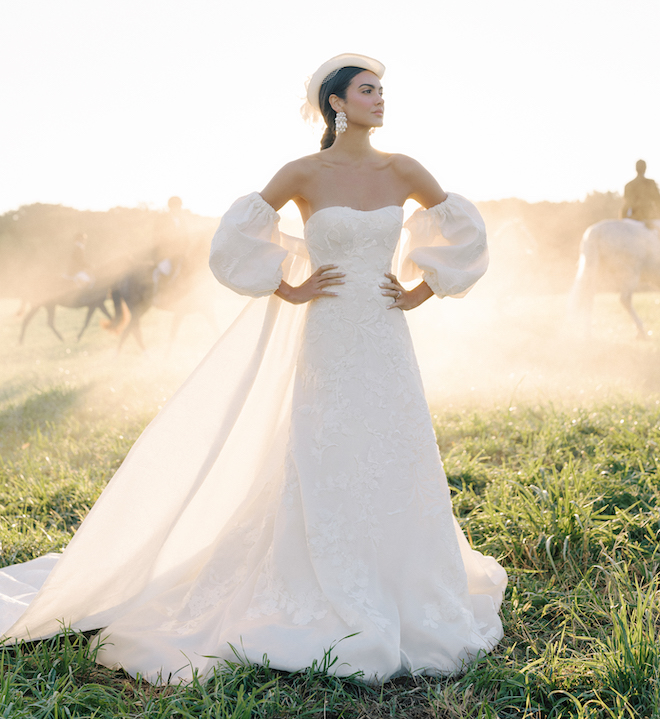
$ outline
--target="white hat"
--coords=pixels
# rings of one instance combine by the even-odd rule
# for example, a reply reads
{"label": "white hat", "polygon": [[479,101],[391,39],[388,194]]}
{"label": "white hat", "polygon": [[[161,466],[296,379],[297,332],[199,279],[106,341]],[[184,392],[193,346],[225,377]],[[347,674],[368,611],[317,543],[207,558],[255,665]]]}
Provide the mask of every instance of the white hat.
{"label": "white hat", "polygon": [[320,111],[319,96],[320,90],[324,80],[332,73],[344,67],[356,67],[371,71],[381,80],[385,71],[385,66],[375,59],[362,55],[345,53],[334,57],[322,64],[312,76],[307,87],[307,100],[314,110]]}

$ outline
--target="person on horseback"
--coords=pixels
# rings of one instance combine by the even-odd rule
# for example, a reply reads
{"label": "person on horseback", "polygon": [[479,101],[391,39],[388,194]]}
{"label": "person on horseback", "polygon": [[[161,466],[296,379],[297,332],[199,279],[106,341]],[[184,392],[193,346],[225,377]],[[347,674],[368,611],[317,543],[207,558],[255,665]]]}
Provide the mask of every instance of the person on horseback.
{"label": "person on horseback", "polygon": [[637,220],[645,223],[649,229],[654,229],[653,221],[660,218],[660,192],[655,181],[645,176],[647,166],[645,160],[638,160],[636,164],[637,177],[625,185],[623,205],[621,211],[621,217]]}
{"label": "person on horseback", "polygon": [[168,212],[159,216],[154,228],[153,258],[154,262],[153,280],[154,284],[154,294],[171,289],[178,276],[190,250],[190,241],[185,214],[182,208],[182,201],[177,195],[168,199]]}
{"label": "person on horseback", "polygon": [[72,247],[66,273],[62,276],[66,279],[74,282],[77,287],[83,289],[91,286],[94,281],[90,271],[86,256],[86,246],[87,236],[85,232],[80,232],[74,238],[74,243]]}
{"label": "person on horseback", "polygon": [[176,269],[177,261],[187,248],[187,234],[182,206],[182,201],[177,195],[168,199],[168,212],[159,216],[154,227],[154,263],[161,275],[169,276]]}

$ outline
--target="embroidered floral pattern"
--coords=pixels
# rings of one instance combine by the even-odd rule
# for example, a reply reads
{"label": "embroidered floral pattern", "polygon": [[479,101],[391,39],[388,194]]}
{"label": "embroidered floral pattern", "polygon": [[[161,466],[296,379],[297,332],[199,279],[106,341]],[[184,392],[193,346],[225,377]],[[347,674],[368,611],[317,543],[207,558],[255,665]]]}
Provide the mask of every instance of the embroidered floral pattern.
{"label": "embroidered floral pattern", "polygon": [[[304,515],[305,539],[320,589],[333,598],[333,607],[351,627],[364,615],[383,631],[391,623],[378,608],[375,598],[381,588],[383,567],[378,564],[378,549],[402,519],[441,539],[443,549],[442,574],[448,563],[462,572],[450,572],[451,591],[467,597],[465,576],[451,519],[451,505],[410,337],[402,311],[386,309],[391,299],[384,297],[379,286],[390,266],[401,228],[401,208],[392,207],[370,214],[343,208],[329,208],[312,216],[307,224],[309,253],[314,266],[336,263],[346,275],[345,284],[337,289],[338,298],[318,299],[309,307],[294,396],[293,420],[280,520],[296,511]],[[320,598],[315,592],[291,596],[277,580],[278,569],[270,562],[250,609],[250,617],[309,605]],[[316,613],[309,609],[295,616],[313,618]],[[287,526],[303,518],[288,516]]]}

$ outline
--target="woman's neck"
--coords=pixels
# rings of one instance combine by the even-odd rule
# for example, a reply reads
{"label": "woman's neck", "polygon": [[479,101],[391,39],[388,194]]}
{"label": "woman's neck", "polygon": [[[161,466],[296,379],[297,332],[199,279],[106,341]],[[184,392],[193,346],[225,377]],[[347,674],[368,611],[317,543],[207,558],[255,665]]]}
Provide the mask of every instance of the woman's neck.
{"label": "woman's neck", "polygon": [[349,128],[347,131],[337,136],[330,150],[335,155],[344,157],[347,159],[362,160],[368,157],[376,155],[377,151],[371,146],[369,132],[370,128]]}

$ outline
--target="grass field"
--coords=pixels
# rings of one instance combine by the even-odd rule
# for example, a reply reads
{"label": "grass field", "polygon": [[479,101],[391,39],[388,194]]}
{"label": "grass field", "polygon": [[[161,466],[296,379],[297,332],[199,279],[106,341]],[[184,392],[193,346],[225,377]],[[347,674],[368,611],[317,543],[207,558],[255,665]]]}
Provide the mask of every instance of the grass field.
{"label": "grass field", "polygon": [[[480,312],[467,330],[462,315],[446,309],[419,341],[438,436],[458,516],[474,547],[501,560],[511,577],[502,613],[506,636],[495,652],[475,662],[462,677],[401,679],[376,688],[330,676],[321,665],[291,676],[266,667],[236,666],[219,672],[208,682],[158,688],[95,665],[88,638],[79,634],[0,650],[0,717],[234,717],[385,718],[660,717],[660,593],[658,583],[660,515],[660,309],[657,296],[648,294],[635,301],[653,334],[647,343],[636,343],[633,330],[611,296],[599,297],[592,342],[568,338],[562,331],[562,298],[511,298]],[[153,310],[146,320],[146,338],[152,349],[143,357],[132,344],[117,358],[114,338],[94,325],[80,344],[58,342],[38,317],[28,333],[25,347],[17,347],[16,303],[0,302],[0,354],[3,368],[0,395],[0,559],[3,566],[63,548],[141,431],[215,339],[200,319],[190,318],[169,355],[162,344],[170,318]],[[66,338],[73,338],[83,316],[62,310],[57,323]],[[454,337],[453,347],[443,342],[447,335]]]}

